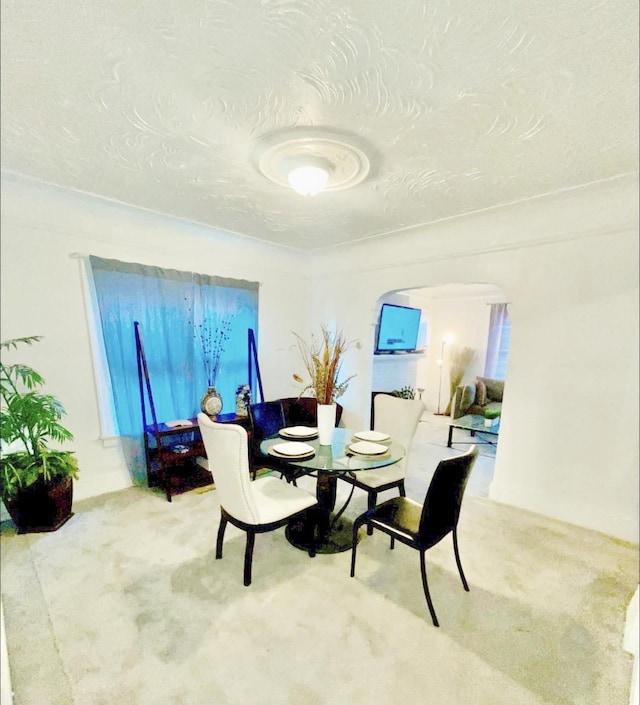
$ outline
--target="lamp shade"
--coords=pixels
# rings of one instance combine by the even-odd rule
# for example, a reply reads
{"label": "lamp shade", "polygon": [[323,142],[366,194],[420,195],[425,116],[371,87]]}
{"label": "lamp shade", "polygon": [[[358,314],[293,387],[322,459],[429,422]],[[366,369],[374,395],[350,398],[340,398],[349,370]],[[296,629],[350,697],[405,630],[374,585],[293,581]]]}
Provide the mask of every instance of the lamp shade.
{"label": "lamp shade", "polygon": [[288,175],[288,181],[294,191],[302,195],[314,195],[322,191],[327,185],[329,178],[329,172],[321,167],[309,165],[304,165],[295,168],[290,171]]}

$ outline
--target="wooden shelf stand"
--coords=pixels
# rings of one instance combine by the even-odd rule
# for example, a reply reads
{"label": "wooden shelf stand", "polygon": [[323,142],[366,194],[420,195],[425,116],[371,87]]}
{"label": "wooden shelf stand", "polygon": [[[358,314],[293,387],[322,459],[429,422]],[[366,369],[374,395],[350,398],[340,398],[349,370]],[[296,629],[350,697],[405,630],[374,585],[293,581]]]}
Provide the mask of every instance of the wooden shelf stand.
{"label": "wooden shelf stand", "polygon": [[[153,397],[142,337],[138,321],[134,323],[140,397],[144,439],[144,447],[148,487],[158,487],[164,490],[167,499],[170,503],[174,495],[213,483],[212,474],[196,461],[199,457],[207,458],[196,417],[185,419],[189,425],[172,426],[170,422],[158,422]],[[249,417],[238,416],[234,413],[218,414],[215,420],[219,423],[236,423],[249,428]]]}

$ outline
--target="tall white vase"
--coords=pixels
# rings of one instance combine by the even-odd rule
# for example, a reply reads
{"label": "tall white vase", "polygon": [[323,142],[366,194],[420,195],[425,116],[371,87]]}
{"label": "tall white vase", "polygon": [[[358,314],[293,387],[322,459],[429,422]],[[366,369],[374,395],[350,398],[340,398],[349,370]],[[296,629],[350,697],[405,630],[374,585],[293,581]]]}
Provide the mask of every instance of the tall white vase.
{"label": "tall white vase", "polygon": [[317,404],[317,421],[319,444],[322,445],[331,445],[333,433],[335,427],[336,413],[336,404],[331,404],[327,405],[323,404]]}

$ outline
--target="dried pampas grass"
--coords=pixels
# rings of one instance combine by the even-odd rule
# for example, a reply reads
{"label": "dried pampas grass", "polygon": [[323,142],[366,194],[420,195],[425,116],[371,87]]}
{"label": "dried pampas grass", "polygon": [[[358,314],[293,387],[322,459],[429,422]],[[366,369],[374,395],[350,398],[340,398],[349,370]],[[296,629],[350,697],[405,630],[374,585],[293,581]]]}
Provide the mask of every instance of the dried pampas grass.
{"label": "dried pampas grass", "polygon": [[450,393],[449,400],[444,415],[450,415],[451,411],[451,405],[457,388],[461,383],[467,369],[475,356],[475,350],[468,347],[452,347],[450,354],[449,377],[450,375]]}
{"label": "dried pampas grass", "polygon": [[[349,349],[350,345],[340,330],[332,335],[324,324],[321,328],[321,339],[316,338],[312,333],[310,342],[306,341],[295,333],[301,357],[310,379],[310,383],[301,391],[301,395],[308,390],[312,390],[319,404],[331,404],[345,392],[349,382],[355,375],[351,376],[340,382],[338,378],[344,353]],[[299,383],[304,381],[299,375],[293,374],[294,379]]]}

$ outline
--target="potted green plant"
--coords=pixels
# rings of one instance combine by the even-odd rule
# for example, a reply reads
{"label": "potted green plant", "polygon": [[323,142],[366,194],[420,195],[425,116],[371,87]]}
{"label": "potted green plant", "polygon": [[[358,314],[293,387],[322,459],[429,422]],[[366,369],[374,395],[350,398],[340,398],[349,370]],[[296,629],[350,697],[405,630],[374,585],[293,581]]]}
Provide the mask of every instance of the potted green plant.
{"label": "potted green plant", "polygon": [[391,395],[399,398],[411,400],[415,399],[415,390],[409,386],[405,386],[400,389],[391,391]]}
{"label": "potted green plant", "polygon": [[497,409],[486,409],[484,412],[484,426],[491,427],[497,425],[499,422],[501,414],[501,410]]}
{"label": "potted green plant", "polygon": [[[0,455],[0,495],[19,533],[56,530],[72,516],[73,479],[77,479],[78,471],[77,459],[72,451],[49,448],[49,442],[63,443],[73,439],[72,433],[60,423],[66,411],[54,396],[42,393],[44,378],[32,368],[21,363],[9,364],[0,359],[0,437],[2,444]],[[30,345],[42,339],[40,335],[0,342],[2,354],[21,345]]]}

